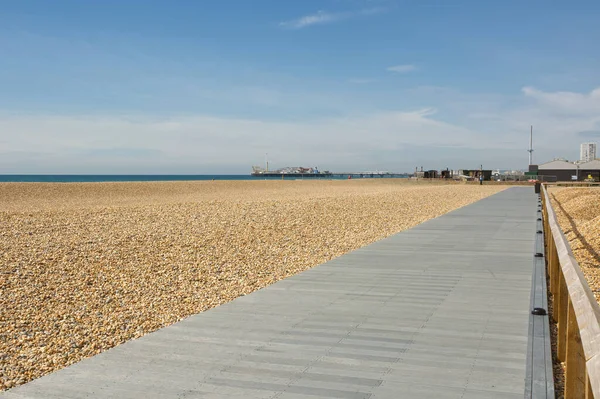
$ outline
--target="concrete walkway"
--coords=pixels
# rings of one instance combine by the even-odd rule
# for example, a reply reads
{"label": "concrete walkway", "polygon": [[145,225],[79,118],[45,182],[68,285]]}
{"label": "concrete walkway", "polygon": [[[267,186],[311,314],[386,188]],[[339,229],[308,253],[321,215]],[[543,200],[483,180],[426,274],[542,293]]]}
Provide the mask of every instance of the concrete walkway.
{"label": "concrete walkway", "polygon": [[524,393],[533,251],[536,226],[536,197],[532,188],[515,187],[319,266],[254,293],[118,347],[0,395],[1,399],[32,398],[320,398],[522,398]]}

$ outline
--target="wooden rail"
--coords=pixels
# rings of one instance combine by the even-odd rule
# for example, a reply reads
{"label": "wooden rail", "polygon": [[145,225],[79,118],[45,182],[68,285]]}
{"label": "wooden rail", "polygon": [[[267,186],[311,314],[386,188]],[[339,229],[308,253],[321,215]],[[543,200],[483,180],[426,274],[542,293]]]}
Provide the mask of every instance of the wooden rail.
{"label": "wooden rail", "polygon": [[558,359],[566,364],[565,389],[565,398],[571,398],[600,399],[600,308],[573,254],[569,244],[557,221],[545,184],[543,184],[541,194],[543,209],[543,219],[546,243],[546,257],[548,264],[548,268],[550,291],[554,299],[554,307],[552,317],[558,324],[557,342],[557,353]]}
{"label": "wooden rail", "polygon": [[600,186],[600,182],[585,182],[582,181],[578,182],[556,182],[552,184],[556,186],[567,187],[591,187]]}

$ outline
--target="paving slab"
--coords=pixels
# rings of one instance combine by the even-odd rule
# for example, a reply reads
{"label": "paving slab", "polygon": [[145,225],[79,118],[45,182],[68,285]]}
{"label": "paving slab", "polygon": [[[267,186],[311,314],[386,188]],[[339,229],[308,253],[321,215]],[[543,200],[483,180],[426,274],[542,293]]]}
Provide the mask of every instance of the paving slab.
{"label": "paving slab", "polygon": [[524,397],[530,302],[533,265],[532,258],[535,242],[537,197],[530,187],[514,187],[323,264],[273,285],[140,338],[1,394],[1,399],[48,398],[372,398],[511,398]]}

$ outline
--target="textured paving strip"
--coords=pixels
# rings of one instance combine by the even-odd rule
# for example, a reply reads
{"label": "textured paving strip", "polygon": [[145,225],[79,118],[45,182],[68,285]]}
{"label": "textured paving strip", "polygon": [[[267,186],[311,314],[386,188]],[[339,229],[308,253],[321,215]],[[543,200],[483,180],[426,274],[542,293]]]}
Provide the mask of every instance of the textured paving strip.
{"label": "textured paving strip", "polygon": [[524,392],[533,249],[536,229],[536,198],[532,188],[515,187],[338,258],[266,288],[153,333],[1,394],[1,399],[38,398],[404,398],[522,398]]}

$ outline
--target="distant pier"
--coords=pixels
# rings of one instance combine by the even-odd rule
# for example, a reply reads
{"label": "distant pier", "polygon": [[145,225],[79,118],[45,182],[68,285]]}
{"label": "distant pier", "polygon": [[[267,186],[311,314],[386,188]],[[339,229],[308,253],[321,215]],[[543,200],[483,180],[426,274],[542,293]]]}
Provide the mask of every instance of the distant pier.
{"label": "distant pier", "polygon": [[332,173],[332,177],[339,178],[347,177],[356,178],[407,178],[412,176],[406,173],[386,172],[335,172],[337,173]]}
{"label": "distant pier", "polygon": [[412,175],[406,173],[384,172],[333,172],[311,173],[289,173],[267,172],[263,172],[261,173],[252,173],[252,176],[259,178],[302,178],[315,179],[322,178],[329,179],[333,178],[337,179],[346,178],[407,178]]}

